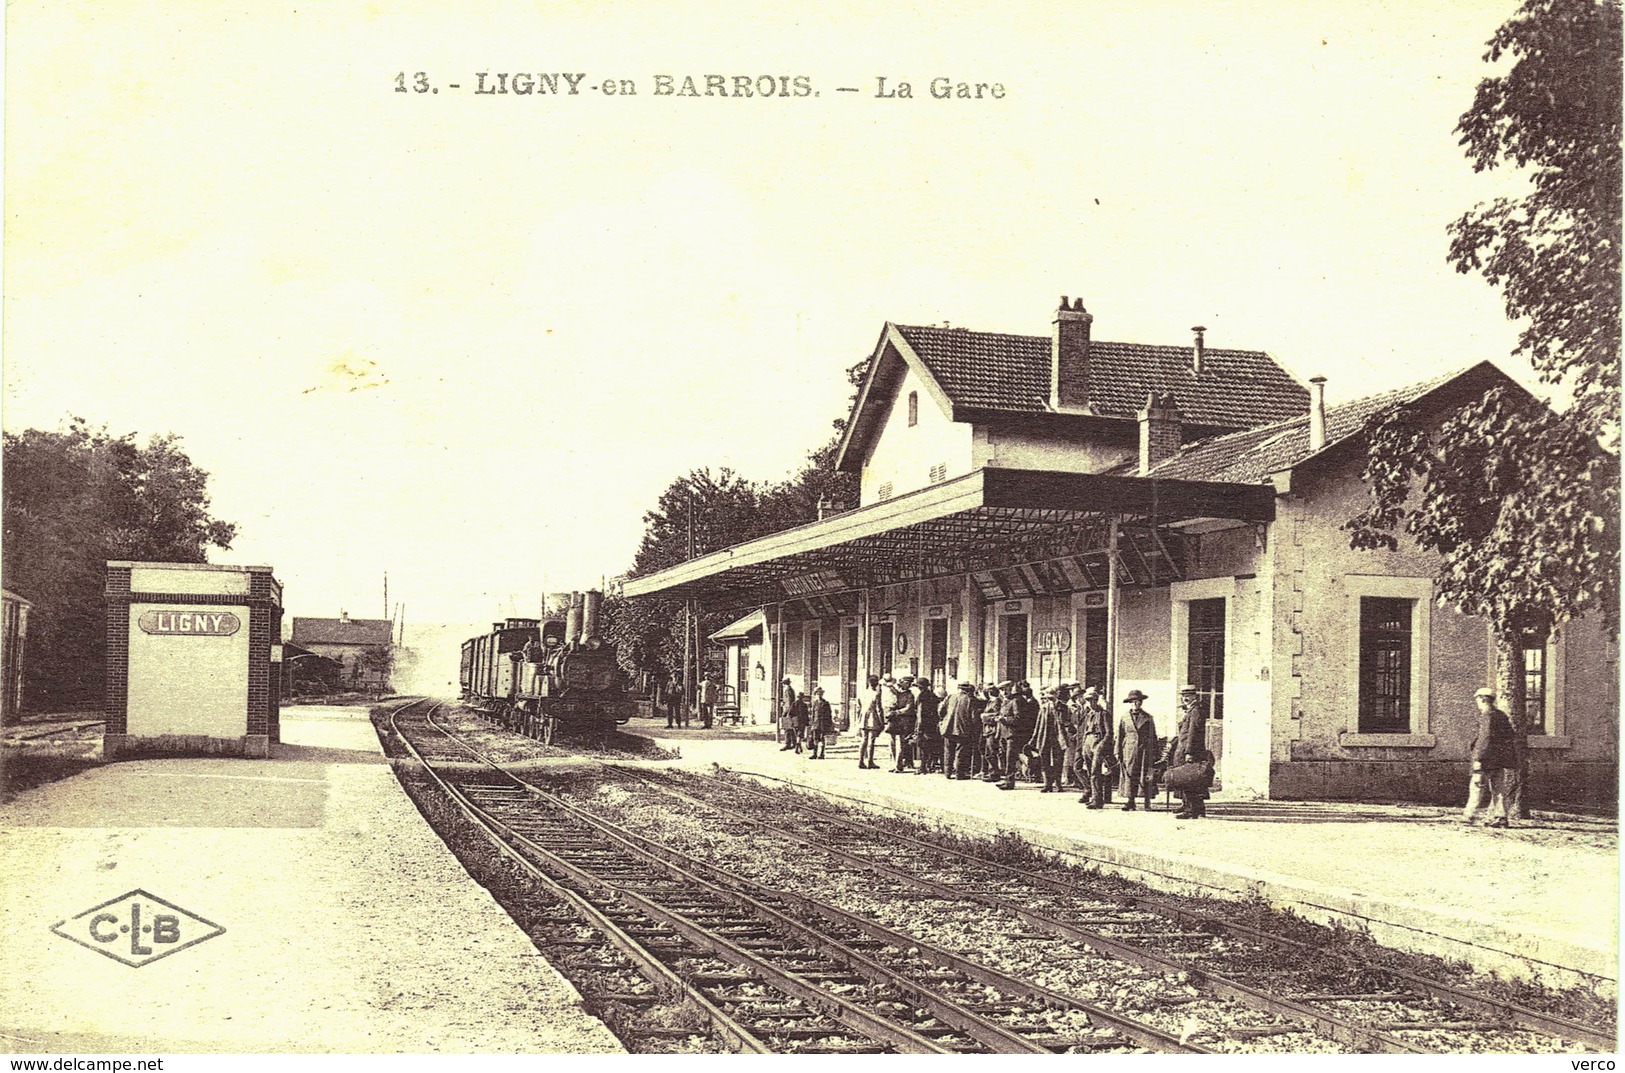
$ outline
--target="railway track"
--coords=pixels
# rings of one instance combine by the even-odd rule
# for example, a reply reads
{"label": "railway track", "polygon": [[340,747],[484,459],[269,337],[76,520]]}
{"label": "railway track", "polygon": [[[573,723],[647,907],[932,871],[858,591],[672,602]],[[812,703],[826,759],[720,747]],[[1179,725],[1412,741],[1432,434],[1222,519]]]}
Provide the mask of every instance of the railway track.
{"label": "railway track", "polygon": [[390,714],[391,727],[444,793],[514,860],[548,881],[573,907],[590,909],[602,938],[651,975],[682,988],[691,1003],[707,1012],[712,1028],[735,1049],[806,1052],[1045,1053],[1140,1049],[1201,1053],[1206,1049],[1151,1025],[999,972],[820,900],[776,890],[657,844],[526,783],[438,724],[429,702],[413,702]]}
{"label": "railway track", "polygon": [[931,897],[948,904],[969,902],[1016,921],[1056,942],[1081,944],[1108,957],[1197,984],[1201,990],[1311,1028],[1317,1034],[1358,1050],[1400,1052],[1465,1049],[1524,1050],[1545,1043],[1612,1051],[1616,1045],[1611,1029],[1582,1024],[1387,965],[1373,964],[1348,949],[1315,947],[1181,906],[1168,899],[1110,889],[1092,889],[1061,877],[1015,868],[870,824],[850,815],[818,807],[800,794],[770,793],[730,780],[685,773],[681,789],[667,775],[656,779],[638,772],[632,776],[658,794],[711,814],[710,826],[752,839],[757,855],[814,859],[806,881],[816,882],[818,872],[844,868],[880,878],[897,898]]}
{"label": "railway track", "polygon": [[[105,725],[105,720],[88,720],[62,723],[55,723],[40,729],[33,729],[26,732],[7,732],[7,739],[14,741],[30,741],[53,737],[65,737],[77,735],[88,730]],[[21,731],[26,724],[11,729],[15,731]]]}

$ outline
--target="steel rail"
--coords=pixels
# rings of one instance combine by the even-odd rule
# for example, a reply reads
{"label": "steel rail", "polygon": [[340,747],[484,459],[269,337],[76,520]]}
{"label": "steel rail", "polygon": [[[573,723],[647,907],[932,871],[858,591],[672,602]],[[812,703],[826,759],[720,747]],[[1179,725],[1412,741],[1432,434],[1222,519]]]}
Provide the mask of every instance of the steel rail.
{"label": "steel rail", "polygon": [[[723,1043],[736,1052],[759,1054],[774,1053],[770,1046],[679,976],[589,901],[561,884],[507,844],[436,771],[399,728],[395,720],[400,713],[424,701],[409,702],[389,713],[390,726],[405,747],[439,788],[492,846],[563,903],[573,909],[612,946],[628,958],[658,989],[699,1014]],[[629,1034],[637,1035],[634,1027]]]}
{"label": "steel rail", "polygon": [[[1081,943],[1112,957],[1155,971],[1187,974],[1195,984],[1205,987],[1213,994],[1274,1015],[1285,1016],[1304,1023],[1311,1031],[1356,1049],[1392,1053],[1431,1053],[1396,1037],[1288,999],[1275,996],[1241,982],[1029,908],[1005,897],[933,880],[808,837],[760,818],[728,813],[732,817],[890,877],[899,882],[932,892],[935,896],[951,900],[968,900],[1004,912],[1060,937]],[[655,783],[639,772],[630,773],[654,789],[722,814],[716,804]]]}
{"label": "steel rail", "polygon": [[[91,727],[105,725],[105,720],[88,721],[56,724],[44,729],[36,729],[29,733],[15,733],[6,735],[13,741],[25,741],[58,735],[76,734]],[[27,724],[18,724],[18,726],[10,729],[19,729]]]}
{"label": "steel rail", "polygon": [[[636,891],[589,872],[522,834],[461,792],[461,788],[440,780],[449,792],[460,798],[463,806],[481,814],[485,823],[572,879],[593,889],[610,892],[615,898],[676,931],[706,953],[750,971],[784,993],[825,1014],[848,1029],[877,1042],[915,1053],[953,1053],[951,1049],[896,1023],[877,1016],[844,998],[776,965]],[[536,792],[451,731],[430,719],[427,723],[483,766],[498,772],[512,787],[527,795]]]}
{"label": "steel rail", "polygon": [[[784,991],[859,1032],[912,1053],[954,1053],[952,1049],[895,1022],[875,1014],[792,971],[783,968],[621,882],[608,879],[578,865],[513,828],[471,800],[468,806],[478,809],[493,824],[535,856],[580,883],[609,893],[674,929],[715,956],[745,968]],[[565,815],[574,815],[570,806],[549,797],[483,755],[476,747],[431,719],[428,723],[525,793],[541,799]],[[609,840],[637,859],[650,861],[683,883],[720,897],[738,899],[738,894],[719,887],[681,869],[637,851],[624,840],[610,835]],[[803,930],[799,923],[761,906],[767,914],[799,935]],[[906,993],[913,987],[894,973],[882,982]],[[842,960],[856,952],[844,951]]]}
{"label": "steel rail", "polygon": [[[884,980],[940,1020],[1008,1053],[1054,1053],[1051,1049],[925,989],[884,964],[866,956],[849,945],[762,901],[750,888],[761,889],[759,885],[660,844],[560,800],[532,786],[532,792],[594,826],[643,855],[653,855],[676,874],[688,877],[722,896],[742,901],[752,910],[795,932],[806,943],[859,969],[863,975]],[[874,924],[822,901],[786,892],[774,892],[775,896],[795,903],[805,912],[819,913],[857,927],[872,938],[907,949],[931,947],[917,938]],[[1016,993],[1035,987],[982,966],[968,974],[985,984]],[[1058,993],[1048,992],[1045,997],[1060,1006],[1082,1007]],[[696,874],[697,870],[711,871],[721,882],[711,882]],[[1166,1050],[1170,1037],[1156,1038],[1156,1044]],[[1090,1006],[1082,1011],[1094,1016],[1105,1012]]]}
{"label": "steel rail", "polygon": [[[1466,990],[1401,968],[1381,964],[1350,950],[1330,952],[1361,967],[1405,981],[1425,996],[1450,1002],[1475,1012],[1503,1019],[1509,1025],[1611,1052],[1619,1046],[1616,1034],[1519,1004]],[[796,807],[859,832],[905,842],[926,850],[959,858],[1030,884],[1071,896],[1090,897],[1090,893],[1076,883],[1031,873],[960,850],[896,832],[888,831],[816,805],[799,803]],[[1251,926],[1185,908],[1155,895],[1125,895],[1135,907],[1197,927],[1219,928],[1237,938],[1293,950],[1306,956],[1325,957],[1329,951]],[[783,802],[761,790],[689,771],[690,775],[781,806]]]}
{"label": "steel rail", "polygon": [[[754,914],[771,920],[830,957],[858,968],[863,976],[896,989],[944,1023],[957,1028],[986,1045],[1012,1053],[1053,1053],[1053,1049],[1012,1031],[953,1000],[927,991],[901,974],[796,918],[765,903],[757,894],[763,888],[721,869],[666,847],[582,809],[528,783],[501,766],[486,759],[486,763],[532,795],[624,847],[628,851],[725,899],[745,902]],[[811,911],[847,923],[886,943],[900,943],[904,949],[930,950],[938,964],[968,972],[972,978],[1009,993],[1026,993],[1041,1004],[1074,1009],[1112,1025],[1128,1038],[1160,1050],[1204,1054],[1206,1049],[1180,1042],[1177,1038],[1107,1011],[981,966],[907,935],[884,928],[824,902],[775,891],[773,896],[797,902],[804,912]],[[699,869],[720,876],[723,886],[694,874]],[[477,747],[461,742],[471,752],[478,753]],[[438,729],[455,738],[455,734],[437,725]]]}
{"label": "steel rail", "polygon": [[[962,973],[1003,992],[1017,994],[1050,1008],[1073,1010],[1104,1022],[1126,1037],[1155,1049],[1177,1053],[1209,1053],[1206,1048],[1183,1042],[1179,1038],[1111,1010],[1019,978],[974,961],[965,956],[812,897],[788,891],[774,891],[774,896],[794,903],[803,910],[823,914],[885,944],[920,952],[927,960]],[[687,866],[713,873],[720,882],[761,890],[760,884],[735,875],[718,866],[694,858],[641,835],[626,830],[589,812],[583,818],[617,829],[623,837],[639,843],[649,852],[682,860]],[[579,807],[560,802],[564,808],[580,813]]]}

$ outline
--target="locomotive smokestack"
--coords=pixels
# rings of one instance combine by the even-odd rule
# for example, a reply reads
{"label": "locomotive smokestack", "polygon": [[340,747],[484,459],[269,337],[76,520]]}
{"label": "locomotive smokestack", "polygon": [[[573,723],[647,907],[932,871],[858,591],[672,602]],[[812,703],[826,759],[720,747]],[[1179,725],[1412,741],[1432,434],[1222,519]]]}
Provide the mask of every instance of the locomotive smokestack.
{"label": "locomotive smokestack", "polygon": [[582,637],[583,615],[583,593],[573,591],[570,595],[570,602],[566,617],[566,624],[565,637],[566,643],[573,646],[579,644]]}
{"label": "locomotive smokestack", "polygon": [[602,599],[602,593],[597,590],[589,590],[584,594],[581,644],[595,648],[600,640],[600,615]]}

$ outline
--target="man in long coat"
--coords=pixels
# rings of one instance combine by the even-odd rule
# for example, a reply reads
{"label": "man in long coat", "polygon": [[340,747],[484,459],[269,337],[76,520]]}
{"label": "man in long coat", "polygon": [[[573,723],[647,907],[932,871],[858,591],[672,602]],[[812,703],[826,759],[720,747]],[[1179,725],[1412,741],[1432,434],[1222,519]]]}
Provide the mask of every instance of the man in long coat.
{"label": "man in long coat", "polygon": [[1043,699],[1040,703],[1032,734],[1027,743],[1027,751],[1036,757],[1043,780],[1042,793],[1061,791],[1062,725],[1065,709],[1056,686],[1045,689]]}
{"label": "man in long coat", "polygon": [[828,736],[835,730],[831,704],[826,700],[822,687],[815,687],[809,707],[809,720],[807,730],[807,739],[811,759],[824,759]]}
{"label": "man in long coat", "polygon": [[940,711],[941,699],[933,690],[928,679],[922,678],[916,680],[915,727],[913,739],[918,765],[917,774],[923,775],[935,772],[941,767],[943,750],[942,732],[940,726]]}
{"label": "man in long coat", "polygon": [[886,730],[891,739],[893,754],[895,761],[893,771],[900,772],[914,768],[915,699],[912,690],[912,677],[905,676],[897,681],[895,691],[888,708]]}
{"label": "man in long coat", "polygon": [[798,754],[802,752],[803,740],[809,719],[810,707],[808,694],[804,693],[797,694],[785,714],[782,725],[787,743],[781,751],[786,751],[793,748]]}
{"label": "man in long coat", "polygon": [[1062,752],[1061,779],[1063,787],[1083,785],[1079,772],[1078,755],[1076,682],[1064,681],[1059,685],[1057,701],[1059,706]]}
{"label": "man in long coat", "polygon": [[1125,702],[1131,705],[1130,710],[1120,718],[1116,733],[1116,753],[1120,775],[1120,788],[1127,798],[1123,811],[1135,811],[1136,797],[1144,795],[1146,811],[1150,811],[1151,802],[1155,792],[1155,767],[1157,759],[1157,736],[1153,717],[1141,707],[1147,696],[1137,689],[1126,694]]}
{"label": "man in long coat", "polygon": [[[786,676],[782,681],[779,688],[777,717],[780,730],[787,733],[789,725],[789,713],[796,700],[796,693],[790,677]],[[789,737],[785,737],[785,751],[792,747]]]}
{"label": "man in long coat", "polygon": [[1027,682],[1012,683],[1001,708],[998,720],[1000,744],[1005,753],[1004,779],[998,785],[1001,790],[1013,790],[1024,750],[1030,741],[1037,719],[1037,706]]}
{"label": "man in long coat", "polygon": [[981,723],[974,710],[973,683],[962,680],[955,692],[946,700],[942,730],[945,747],[944,772],[946,779],[969,779],[971,768],[971,743],[981,734]]}
{"label": "man in long coat", "polygon": [[1079,801],[1092,809],[1101,809],[1109,802],[1111,792],[1110,777],[1115,755],[1110,712],[1099,703],[1100,690],[1091,685],[1083,693],[1077,705],[1077,733],[1080,775],[1084,781],[1086,791]]}
{"label": "man in long coat", "polygon": [[1476,815],[1487,788],[1494,795],[1489,808],[1494,817],[1488,826],[1503,828],[1511,826],[1511,785],[1516,776],[1517,757],[1514,728],[1507,714],[1495,706],[1496,695],[1494,689],[1484,688],[1475,692],[1475,702],[1479,710],[1478,731],[1471,750],[1472,768],[1468,797],[1462,820],[1470,823]]}
{"label": "man in long coat", "polygon": [[[1211,763],[1211,757],[1206,748],[1206,716],[1205,707],[1195,686],[1188,684],[1182,687],[1180,699],[1181,715],[1176,734],[1168,743],[1166,760],[1169,767],[1192,763]],[[1183,806],[1174,814],[1180,818],[1200,818],[1205,815],[1205,806],[1212,769],[1210,765],[1207,781],[1190,789],[1175,791],[1180,794]]]}
{"label": "man in long coat", "polygon": [[985,688],[981,715],[982,727],[982,776],[984,782],[997,782],[1001,776],[1003,769],[1003,754],[1001,750],[998,720],[1002,709],[1002,700],[998,686],[989,683]]}

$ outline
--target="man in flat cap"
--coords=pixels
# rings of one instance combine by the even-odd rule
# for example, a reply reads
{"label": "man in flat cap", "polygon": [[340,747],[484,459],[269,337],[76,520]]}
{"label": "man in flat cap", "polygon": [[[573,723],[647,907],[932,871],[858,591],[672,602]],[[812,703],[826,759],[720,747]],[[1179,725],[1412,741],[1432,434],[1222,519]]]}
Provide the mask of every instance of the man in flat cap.
{"label": "man in flat cap", "polygon": [[1496,692],[1488,687],[1475,691],[1475,703],[1478,709],[1478,728],[1471,752],[1472,770],[1463,821],[1471,824],[1481,807],[1486,793],[1490,796],[1491,827],[1506,828],[1511,826],[1511,784],[1516,768],[1516,753],[1513,726],[1507,714],[1496,707]]}
{"label": "man in flat cap", "polygon": [[1111,773],[1115,754],[1110,713],[1100,702],[1100,690],[1093,685],[1084,689],[1078,703],[1076,716],[1079,759],[1079,774],[1083,781],[1086,792],[1079,800],[1091,809],[1101,809],[1110,801],[1111,787]]}

